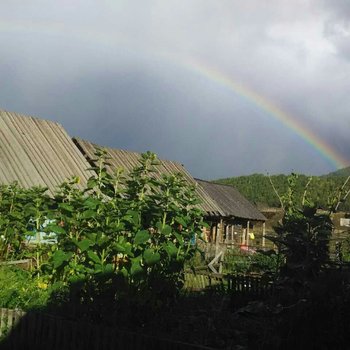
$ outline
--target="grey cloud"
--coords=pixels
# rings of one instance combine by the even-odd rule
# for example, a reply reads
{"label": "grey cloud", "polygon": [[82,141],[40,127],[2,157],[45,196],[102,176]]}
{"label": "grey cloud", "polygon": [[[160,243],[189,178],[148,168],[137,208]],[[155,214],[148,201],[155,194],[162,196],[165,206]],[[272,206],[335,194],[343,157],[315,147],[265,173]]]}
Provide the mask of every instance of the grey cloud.
{"label": "grey cloud", "polygon": [[68,1],[54,2],[34,0],[30,2],[4,1],[0,6],[0,43],[3,51],[0,57],[0,74],[3,86],[0,92],[0,106],[11,110],[56,120],[62,123],[71,135],[81,136],[102,144],[139,151],[150,149],[167,158],[182,162],[197,177],[212,178],[255,172],[278,172],[299,171],[319,173],[333,170],[331,165],[285,126],[238,93],[214,80],[207,79],[180,62],[189,60],[202,62],[204,66],[215,67],[225,76],[238,82],[287,112],[323,138],[341,153],[350,149],[342,127],[348,122],[350,103],[345,93],[350,87],[346,77],[350,74],[348,63],[331,50],[340,48],[334,37],[324,34],[328,22],[343,23],[343,19],[336,16],[334,10],[324,6],[315,7],[316,1],[268,2],[211,1],[207,0],[177,1]]}
{"label": "grey cloud", "polygon": [[350,60],[350,46],[349,42],[350,36],[350,6],[349,2],[345,0],[331,1],[323,0],[322,3],[327,12],[327,18],[325,22],[324,29],[324,34],[326,38],[331,41],[336,48],[338,56],[346,60]]}

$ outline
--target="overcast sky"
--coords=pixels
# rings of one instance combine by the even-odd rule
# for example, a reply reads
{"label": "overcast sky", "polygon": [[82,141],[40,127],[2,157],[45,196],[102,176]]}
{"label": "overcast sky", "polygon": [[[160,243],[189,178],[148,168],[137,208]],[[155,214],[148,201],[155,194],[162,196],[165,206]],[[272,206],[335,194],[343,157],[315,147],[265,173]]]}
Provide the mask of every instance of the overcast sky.
{"label": "overcast sky", "polygon": [[60,122],[71,136],[78,136],[103,145],[136,151],[152,150],[162,158],[180,161],[194,176],[209,179],[261,172],[286,173],[292,171],[320,174],[334,170],[334,166],[293,131],[232,90],[198,72],[188,62],[211,68],[260,95],[303,124],[350,161],[350,2],[346,0],[246,0],[158,0],[126,1],[116,0],[40,0],[0,0],[0,108]]}

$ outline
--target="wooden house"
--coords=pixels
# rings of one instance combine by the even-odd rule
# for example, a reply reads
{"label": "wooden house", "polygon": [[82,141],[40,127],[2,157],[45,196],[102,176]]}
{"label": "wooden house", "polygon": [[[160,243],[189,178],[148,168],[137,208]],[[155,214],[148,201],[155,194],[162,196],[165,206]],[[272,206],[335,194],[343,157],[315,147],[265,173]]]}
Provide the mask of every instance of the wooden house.
{"label": "wooden house", "polygon": [[258,247],[265,247],[265,224],[266,218],[261,212],[232,186],[228,185],[218,184],[198,179],[195,179],[198,183],[215,202],[220,207],[221,217],[212,217],[208,216],[208,220],[211,224],[210,228],[206,233],[206,240],[213,243],[234,245],[240,247],[247,247],[251,246]]}
{"label": "wooden house", "polygon": [[[201,202],[199,206],[205,213],[207,221],[210,225],[210,229],[204,233],[204,237],[208,243],[217,242],[240,246],[243,245],[263,246],[265,244],[264,231],[266,217],[260,213],[258,209],[237,191],[234,187],[225,185],[220,185],[197,179],[194,179],[182,164],[173,161],[165,160],[160,160],[160,164],[157,168],[156,177],[158,177],[162,174],[181,173],[188,183],[198,185],[196,189],[197,195]],[[95,153],[98,148],[103,148],[107,152],[109,167],[111,172],[118,167],[123,167],[127,173],[139,164],[140,153],[100,146],[79,138],[72,138],[75,143],[90,164],[94,166]],[[259,226],[259,233],[256,230]]]}
{"label": "wooden house", "polygon": [[[78,138],[71,138],[60,124],[53,122],[0,110],[0,184],[9,184],[16,181],[23,187],[28,188],[35,186],[47,187],[52,195],[59,185],[72,176],[80,177],[80,187],[84,189],[93,172],[89,168],[94,165],[95,153],[98,148],[104,148],[107,152],[109,159],[110,171],[117,167],[123,167],[127,173],[137,166],[140,157],[139,153],[100,146]],[[182,164],[167,160],[161,160],[154,177],[162,174],[181,173],[188,184],[196,185],[196,193],[201,202],[199,206],[204,212],[211,227],[205,236],[208,242],[223,243],[238,245],[251,245],[256,231],[257,223],[262,224],[263,230],[265,218],[256,208],[233,187],[224,185],[220,185],[193,178]],[[264,234],[260,243],[264,246]]]}

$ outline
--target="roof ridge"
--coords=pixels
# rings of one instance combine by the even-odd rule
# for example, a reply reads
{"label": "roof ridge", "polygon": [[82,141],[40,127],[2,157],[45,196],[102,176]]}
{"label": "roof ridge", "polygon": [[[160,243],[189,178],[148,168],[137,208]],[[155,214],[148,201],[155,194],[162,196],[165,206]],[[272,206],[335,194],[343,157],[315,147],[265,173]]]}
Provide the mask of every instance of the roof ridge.
{"label": "roof ridge", "polygon": [[180,162],[172,160],[167,159],[159,158],[157,153],[149,150],[142,152],[140,152],[124,149],[111,146],[104,146],[100,144],[95,143],[88,140],[84,139],[83,138],[74,136],[72,139],[75,140],[88,143],[92,145],[97,148],[104,148],[119,151],[126,152],[131,154],[140,155],[147,152],[151,152],[155,153],[160,161],[165,162],[171,162],[184,168],[184,165]]}
{"label": "roof ridge", "polygon": [[1,114],[1,113],[5,113],[9,114],[14,117],[19,118],[30,118],[40,122],[46,122],[55,124],[63,128],[63,125],[59,122],[47,119],[44,119],[36,116],[24,114],[22,113],[10,111],[3,109],[0,108],[0,116]]}
{"label": "roof ridge", "polygon": [[202,181],[213,185],[217,185],[224,186],[236,189],[238,191],[236,187],[233,185],[220,183],[214,182],[212,182],[216,180],[214,180],[212,181],[200,179],[198,178],[193,178],[197,181]]}

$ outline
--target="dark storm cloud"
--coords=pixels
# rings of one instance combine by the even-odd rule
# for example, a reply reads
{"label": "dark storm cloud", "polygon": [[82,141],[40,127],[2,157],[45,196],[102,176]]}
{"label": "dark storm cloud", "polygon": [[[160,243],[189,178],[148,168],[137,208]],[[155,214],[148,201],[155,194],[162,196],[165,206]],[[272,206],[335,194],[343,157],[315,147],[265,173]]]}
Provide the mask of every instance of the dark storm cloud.
{"label": "dark storm cloud", "polygon": [[324,0],[323,3],[324,6],[327,11],[327,18],[325,22],[324,31],[325,36],[328,40],[332,42],[336,49],[338,56],[348,60],[350,59],[350,45],[349,41],[350,37],[350,6],[349,2],[345,0],[331,1]]}
{"label": "dark storm cloud", "polygon": [[334,1],[328,0],[322,0],[321,2],[325,8],[329,11],[329,15],[334,15],[341,18],[348,19],[350,18],[350,5],[348,1],[346,0],[338,0]]}
{"label": "dark storm cloud", "polygon": [[28,1],[3,1],[0,6],[0,73],[2,85],[0,92],[0,106],[6,109],[60,121],[69,133],[105,145],[138,151],[153,150],[165,158],[181,161],[196,177],[212,178],[257,172],[288,172],[292,170],[310,173],[320,173],[333,170],[329,163],[296,134],[254,105],[253,101],[243,98],[214,80],[207,79],[182,63],[191,60],[219,70],[227,77],[248,87],[288,113],[344,154],[350,150],[346,134],[349,124],[350,101],[345,93],[350,89],[348,61],[344,60],[346,42],[338,37],[346,35],[343,2],[338,6],[318,5],[316,1],[280,1],[262,2],[257,0],[248,2],[196,0],[186,1],[146,1],[141,3],[132,1]]}

